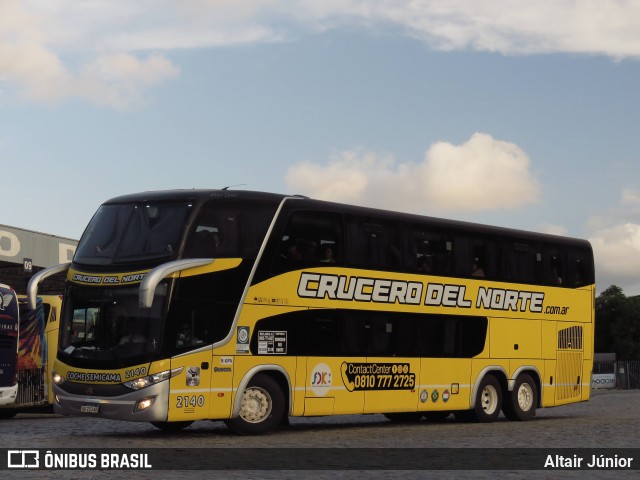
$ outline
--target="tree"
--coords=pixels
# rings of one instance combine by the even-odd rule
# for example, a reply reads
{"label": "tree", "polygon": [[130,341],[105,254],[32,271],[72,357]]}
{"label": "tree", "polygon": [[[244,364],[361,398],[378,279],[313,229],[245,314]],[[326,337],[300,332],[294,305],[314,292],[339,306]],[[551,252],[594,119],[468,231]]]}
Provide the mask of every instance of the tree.
{"label": "tree", "polygon": [[616,353],[617,358],[624,360],[635,360],[640,359],[640,300],[636,297],[627,297],[619,286],[612,285],[601,293],[596,299],[595,306],[595,351],[605,353]]}

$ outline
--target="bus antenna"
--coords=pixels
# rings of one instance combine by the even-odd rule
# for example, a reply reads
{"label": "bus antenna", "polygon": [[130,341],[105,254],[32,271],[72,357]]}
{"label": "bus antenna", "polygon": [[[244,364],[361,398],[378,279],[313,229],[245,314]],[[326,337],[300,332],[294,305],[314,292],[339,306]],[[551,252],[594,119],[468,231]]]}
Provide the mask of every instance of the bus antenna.
{"label": "bus antenna", "polygon": [[228,189],[237,187],[242,186],[246,186],[246,184],[237,184],[235,185],[226,186],[221,190],[228,190]]}

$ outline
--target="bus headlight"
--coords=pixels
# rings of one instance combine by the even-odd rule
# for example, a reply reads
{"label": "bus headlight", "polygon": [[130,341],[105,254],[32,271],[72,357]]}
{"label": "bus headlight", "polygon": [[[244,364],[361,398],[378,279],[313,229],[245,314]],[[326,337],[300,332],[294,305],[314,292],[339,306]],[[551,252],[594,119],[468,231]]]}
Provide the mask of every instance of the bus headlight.
{"label": "bus headlight", "polygon": [[168,370],[155,374],[129,381],[124,383],[125,386],[133,390],[137,390],[148,387],[148,386],[159,383],[175,376],[181,373],[184,367],[180,367],[170,370]]}
{"label": "bus headlight", "polygon": [[65,380],[62,376],[54,371],[52,373],[52,381],[57,385],[58,385],[62,384]]}
{"label": "bus headlight", "polygon": [[146,409],[150,407],[153,403],[155,399],[155,397],[151,397],[140,400],[136,404],[134,410],[134,412],[138,412]]}

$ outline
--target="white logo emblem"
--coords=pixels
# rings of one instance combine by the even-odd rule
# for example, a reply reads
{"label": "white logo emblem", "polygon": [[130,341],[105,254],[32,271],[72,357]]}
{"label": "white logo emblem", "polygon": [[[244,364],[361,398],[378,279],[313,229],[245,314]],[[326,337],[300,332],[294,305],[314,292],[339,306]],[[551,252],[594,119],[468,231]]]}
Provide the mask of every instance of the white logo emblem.
{"label": "white logo emblem", "polygon": [[9,294],[4,294],[0,293],[0,310],[5,310],[7,306],[8,306],[13,299],[13,295]]}
{"label": "white logo emblem", "polygon": [[311,389],[315,395],[319,396],[323,396],[327,394],[332,384],[332,374],[331,370],[329,366],[323,363],[320,363],[316,365],[311,374],[310,380],[311,384]]}

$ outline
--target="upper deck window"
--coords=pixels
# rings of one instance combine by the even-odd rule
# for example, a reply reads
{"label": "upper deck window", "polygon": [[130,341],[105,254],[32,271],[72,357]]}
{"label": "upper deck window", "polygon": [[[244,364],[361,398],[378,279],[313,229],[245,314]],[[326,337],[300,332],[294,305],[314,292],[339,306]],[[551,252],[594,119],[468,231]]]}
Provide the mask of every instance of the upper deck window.
{"label": "upper deck window", "polygon": [[184,253],[185,258],[221,258],[228,257],[255,258],[262,243],[275,213],[277,206],[274,202],[263,202],[244,200],[213,200],[204,205],[195,223],[189,232]]}
{"label": "upper deck window", "polygon": [[89,224],[79,243],[74,261],[81,264],[98,265],[109,265],[115,263],[137,262],[174,256],[177,252],[183,227],[192,207],[191,203],[138,203],[134,204],[124,204],[102,205]]}

